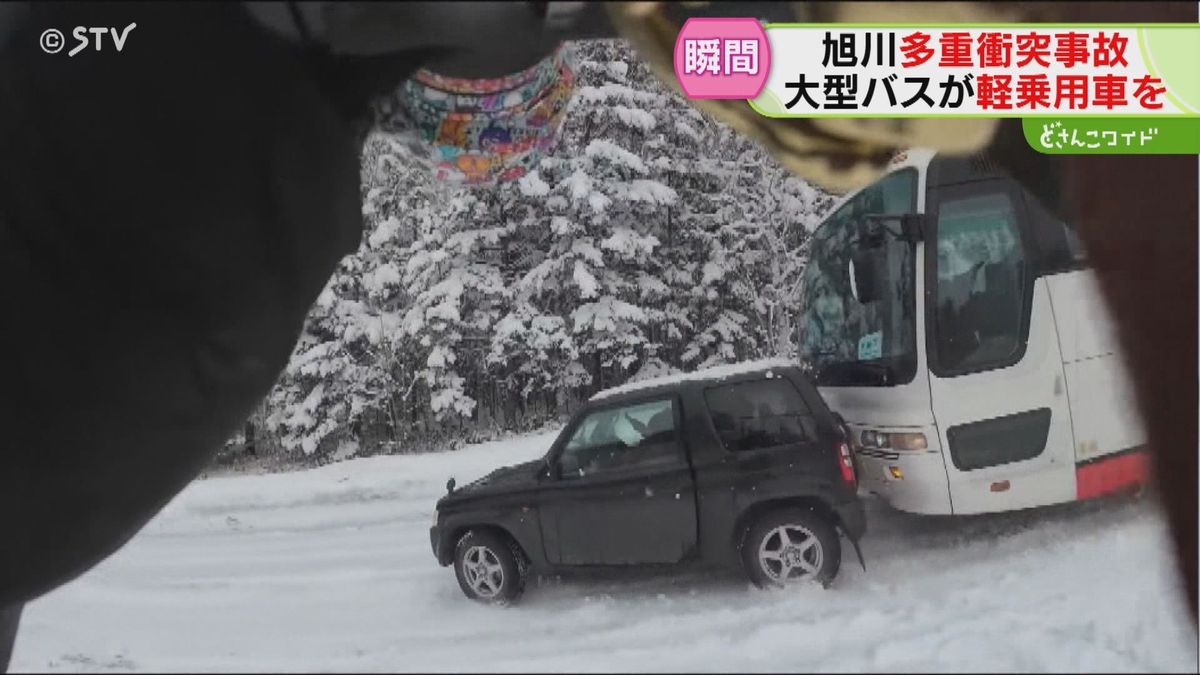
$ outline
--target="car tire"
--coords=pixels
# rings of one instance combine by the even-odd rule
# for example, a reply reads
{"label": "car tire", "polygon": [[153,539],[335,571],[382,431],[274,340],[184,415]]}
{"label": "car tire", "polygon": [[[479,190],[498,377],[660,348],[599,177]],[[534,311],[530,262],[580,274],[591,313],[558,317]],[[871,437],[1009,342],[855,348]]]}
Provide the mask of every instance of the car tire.
{"label": "car tire", "polygon": [[798,507],[772,511],[759,518],[751,526],[744,539],[741,552],[743,565],[752,583],[759,587],[777,587],[816,582],[827,588],[836,576],[840,567],[841,555],[840,539],[834,524],[811,509]]}
{"label": "car tire", "polygon": [[460,539],[456,547],[454,559],[454,568],[460,588],[468,598],[482,602],[504,605],[514,601],[522,594],[525,584],[526,568],[520,551],[507,536],[490,530],[469,531]]}

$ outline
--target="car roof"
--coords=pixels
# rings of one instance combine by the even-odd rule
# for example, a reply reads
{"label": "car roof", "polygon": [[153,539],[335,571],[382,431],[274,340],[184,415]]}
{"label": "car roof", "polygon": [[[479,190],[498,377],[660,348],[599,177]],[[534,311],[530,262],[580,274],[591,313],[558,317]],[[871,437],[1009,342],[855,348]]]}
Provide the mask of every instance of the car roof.
{"label": "car roof", "polygon": [[680,373],[631,382],[597,392],[590,398],[589,403],[603,403],[618,402],[660,393],[672,392],[689,386],[704,386],[712,383],[771,371],[788,370],[798,370],[800,364],[794,360],[776,357],[765,359],[722,365],[687,373]]}

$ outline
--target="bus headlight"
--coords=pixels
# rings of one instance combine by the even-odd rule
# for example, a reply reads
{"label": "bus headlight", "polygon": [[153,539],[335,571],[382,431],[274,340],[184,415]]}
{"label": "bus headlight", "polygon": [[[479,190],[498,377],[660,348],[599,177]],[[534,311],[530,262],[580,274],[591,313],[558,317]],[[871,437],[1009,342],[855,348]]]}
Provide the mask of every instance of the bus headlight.
{"label": "bus headlight", "polygon": [[881,432],[870,430],[863,430],[860,435],[861,446],[864,448],[902,450],[924,450],[928,448],[928,443],[924,434],[920,432]]}
{"label": "bus headlight", "polygon": [[928,448],[927,440],[924,434],[919,432],[907,432],[903,433],[891,433],[887,434],[890,448],[901,450],[924,450]]}

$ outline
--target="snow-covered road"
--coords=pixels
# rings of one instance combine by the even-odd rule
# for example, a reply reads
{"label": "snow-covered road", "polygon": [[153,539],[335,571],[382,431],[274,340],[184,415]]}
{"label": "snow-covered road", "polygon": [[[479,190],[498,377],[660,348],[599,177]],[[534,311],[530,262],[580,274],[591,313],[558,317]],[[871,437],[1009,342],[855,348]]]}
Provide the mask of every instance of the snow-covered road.
{"label": "snow-covered road", "polygon": [[1196,637],[1182,609],[1167,553],[1168,535],[1152,501],[1094,504],[956,521],[905,516],[869,502],[870,531],[864,542],[868,573],[847,559],[834,590],[756,591],[737,576],[691,572],[681,576],[629,574],[587,579],[542,580],[532,585],[521,604],[503,609],[476,605],[463,598],[450,570],[436,566],[426,534],[434,503],[452,473],[461,485],[499,465],[539,457],[553,437],[544,434],[442,454],[353,460],[297,473],[216,478],[195,482],[123,550],[82,578],[27,607],[12,664],[14,671],[228,670],[603,671],[623,670],[776,671],[934,670],[939,671],[1197,671]]}

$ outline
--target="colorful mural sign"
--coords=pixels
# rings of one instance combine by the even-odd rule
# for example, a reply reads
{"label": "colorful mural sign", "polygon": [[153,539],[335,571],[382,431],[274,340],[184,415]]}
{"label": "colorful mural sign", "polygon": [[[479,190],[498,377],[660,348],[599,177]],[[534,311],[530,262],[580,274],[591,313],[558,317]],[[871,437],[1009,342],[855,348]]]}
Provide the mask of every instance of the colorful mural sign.
{"label": "colorful mural sign", "polygon": [[436,178],[473,185],[518,179],[534,167],[542,157],[553,151],[559,128],[575,84],[575,68],[569,57],[570,51],[560,46],[553,54],[525,71],[501,78],[478,80],[445,77],[426,70],[419,71],[403,85],[400,97],[425,140],[433,146]]}

